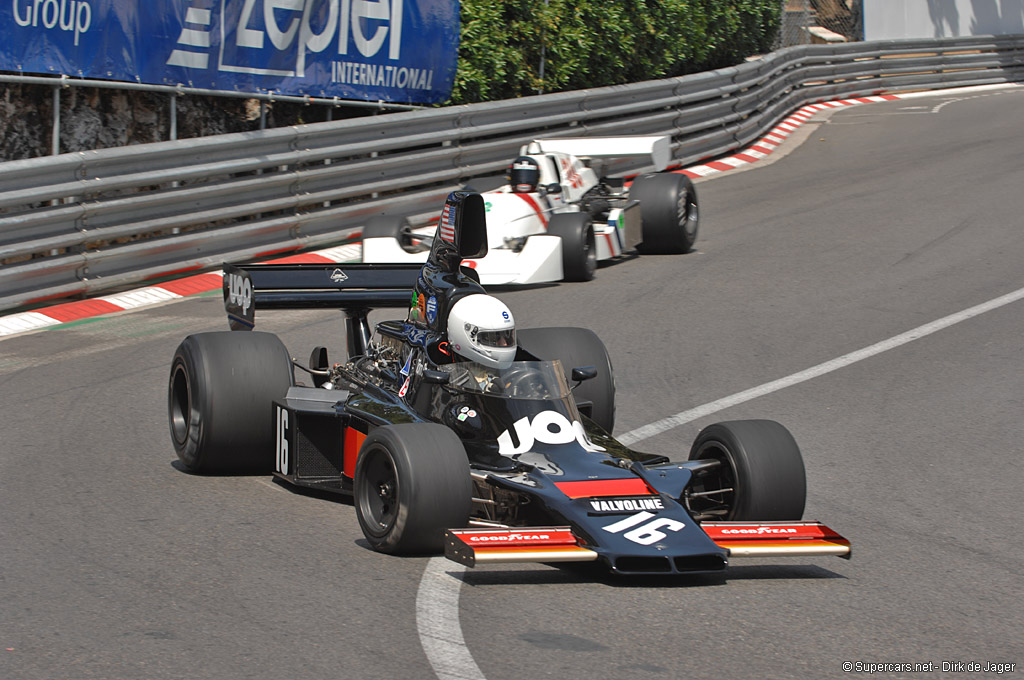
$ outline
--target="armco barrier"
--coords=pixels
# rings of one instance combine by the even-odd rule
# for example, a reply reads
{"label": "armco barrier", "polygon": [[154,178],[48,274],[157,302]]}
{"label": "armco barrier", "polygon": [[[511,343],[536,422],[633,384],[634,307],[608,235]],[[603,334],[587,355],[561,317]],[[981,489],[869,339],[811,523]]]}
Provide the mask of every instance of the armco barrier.
{"label": "armco barrier", "polygon": [[[446,193],[467,183],[502,173],[521,145],[537,137],[654,134],[672,136],[675,163],[686,164],[746,147],[790,111],[808,103],[888,92],[1024,81],[1024,35],[797,46],[784,49],[743,65],[671,79],[472,105],[396,113],[375,117],[77,153],[0,164],[0,309],[10,309],[47,299],[96,293],[182,271],[199,270],[234,261],[328,244],[354,234],[369,216],[383,213],[409,216],[414,222],[436,215]],[[642,167],[620,162],[607,167],[612,174],[642,171]]]}

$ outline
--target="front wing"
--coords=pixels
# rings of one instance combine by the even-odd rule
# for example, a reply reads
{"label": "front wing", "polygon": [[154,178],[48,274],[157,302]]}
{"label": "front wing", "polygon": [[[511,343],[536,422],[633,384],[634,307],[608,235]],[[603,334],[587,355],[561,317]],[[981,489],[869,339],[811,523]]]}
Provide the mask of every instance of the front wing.
{"label": "front wing", "polygon": [[[538,562],[593,561],[599,557],[599,552],[584,544],[569,526],[553,527],[452,529],[445,534],[445,554],[447,558],[470,567],[483,564]],[[777,557],[833,555],[849,559],[851,552],[849,541],[822,523],[814,521],[788,522],[706,522],[700,525],[709,538],[731,557]]]}

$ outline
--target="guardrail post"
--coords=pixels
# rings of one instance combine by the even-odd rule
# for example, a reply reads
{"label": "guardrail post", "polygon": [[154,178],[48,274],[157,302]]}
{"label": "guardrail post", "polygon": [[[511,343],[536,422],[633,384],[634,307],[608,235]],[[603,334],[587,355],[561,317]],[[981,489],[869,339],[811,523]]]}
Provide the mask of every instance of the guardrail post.
{"label": "guardrail post", "polygon": [[[177,132],[177,111],[176,104],[177,94],[173,93],[169,95],[169,140],[176,141],[178,137]],[[181,184],[176,180],[170,183],[172,188],[176,188]],[[180,233],[180,228],[173,228],[171,234],[176,234]]]}
{"label": "guardrail post", "polygon": [[60,85],[53,86],[53,107],[51,145],[51,155],[58,155],[60,147],[60,108],[61,104]]}
{"label": "guardrail post", "polygon": [[177,140],[177,125],[176,94],[173,93],[169,95],[169,139],[172,141]]}

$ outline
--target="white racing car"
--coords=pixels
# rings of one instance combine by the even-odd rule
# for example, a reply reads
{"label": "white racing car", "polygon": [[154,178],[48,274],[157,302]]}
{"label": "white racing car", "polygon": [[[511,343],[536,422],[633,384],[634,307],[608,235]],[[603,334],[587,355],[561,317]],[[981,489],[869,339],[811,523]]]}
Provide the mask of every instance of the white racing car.
{"label": "white racing car", "polygon": [[[643,253],[686,253],[692,248],[698,232],[698,201],[692,182],[682,174],[658,172],[640,175],[627,187],[624,180],[599,176],[600,166],[606,159],[645,156],[657,172],[667,167],[671,159],[670,138],[666,137],[608,137],[540,139],[523,146],[508,175],[508,185],[484,194],[487,222],[487,256],[463,262],[477,271],[483,285],[527,284],[562,280],[583,281],[593,279],[598,260],[611,259],[633,250]],[[424,262],[429,252],[433,230],[413,230],[405,218],[384,216],[371,219],[363,231],[363,262],[370,263]]]}

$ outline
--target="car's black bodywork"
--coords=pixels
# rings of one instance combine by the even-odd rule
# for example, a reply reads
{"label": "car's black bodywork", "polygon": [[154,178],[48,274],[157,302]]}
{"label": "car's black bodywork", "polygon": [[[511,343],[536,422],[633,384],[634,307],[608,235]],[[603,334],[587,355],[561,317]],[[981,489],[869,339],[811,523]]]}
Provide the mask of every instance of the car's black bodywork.
{"label": "car's black bodywork", "polygon": [[[266,334],[241,332],[190,336],[182,344],[172,366],[169,400],[172,439],[184,464],[193,471],[222,471],[236,467],[266,469],[294,485],[353,495],[363,533],[375,549],[395,553],[441,551],[462,563],[600,560],[617,573],[685,573],[723,570],[731,554],[776,555],[850,554],[848,542],[818,523],[799,522],[805,494],[801,454],[783,427],[765,420],[724,423],[694,444],[689,461],[677,462],[632,450],[613,439],[614,384],[606,350],[592,333],[579,329],[520,330],[516,361],[510,369],[478,375],[446,345],[447,310],[462,296],[484,292],[460,261],[485,252],[483,204],[478,194],[457,192],[447,200],[429,261],[424,265],[255,265],[225,268],[225,302],[233,330],[253,329],[254,309],[336,307],[346,311],[348,361],[330,366],[325,349],[315,348],[304,371],[310,386],[296,385],[294,377],[267,379],[272,363],[282,372],[280,342]],[[228,342],[219,336],[232,336],[248,354],[247,364],[263,364],[256,372],[241,366],[228,377],[209,379],[213,366],[237,361],[239,355],[217,348]],[[226,400],[255,399],[250,422],[217,423],[216,399]],[[366,319],[369,309],[409,308],[406,320],[380,322],[372,331]],[[240,445],[230,431],[245,428],[248,439]]]}

